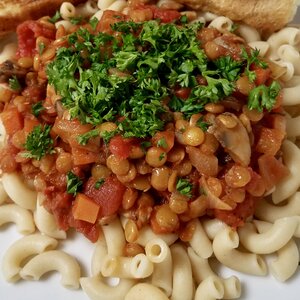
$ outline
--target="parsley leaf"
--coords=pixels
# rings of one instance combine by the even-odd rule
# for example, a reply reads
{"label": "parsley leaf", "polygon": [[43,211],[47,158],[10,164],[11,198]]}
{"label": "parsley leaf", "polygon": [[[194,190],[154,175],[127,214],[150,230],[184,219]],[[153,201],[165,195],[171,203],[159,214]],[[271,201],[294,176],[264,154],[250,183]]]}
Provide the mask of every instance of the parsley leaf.
{"label": "parsley leaf", "polygon": [[168,145],[165,138],[163,137],[157,141],[157,146],[159,147],[166,148],[164,149],[168,148]]}
{"label": "parsley leaf", "polygon": [[43,128],[42,125],[39,125],[34,127],[32,131],[27,137],[25,144],[25,149],[29,152],[24,152],[23,151],[22,156],[26,158],[31,158],[39,160],[47,154],[52,154],[55,152],[53,148],[53,143],[54,143],[50,135],[51,126],[46,124]]}
{"label": "parsley leaf", "polygon": [[74,17],[70,18],[70,22],[74,25],[77,25],[81,23],[83,19],[82,17]]}
{"label": "parsley leaf", "polygon": [[162,152],[159,157],[159,161],[163,160],[166,156],[166,153],[164,152]]}
{"label": "parsley leaf", "polygon": [[102,137],[105,144],[108,144],[111,138],[115,136],[118,132],[118,130],[114,130],[112,131],[105,131],[100,133],[101,138]]}
{"label": "parsley leaf", "polygon": [[17,91],[21,89],[21,86],[19,81],[17,77],[15,76],[17,75],[13,75],[9,80],[9,86],[12,90]]}
{"label": "parsley leaf", "polygon": [[184,195],[190,198],[192,197],[192,192],[193,186],[191,182],[188,179],[178,178],[176,185],[176,190],[183,195]]}
{"label": "parsley leaf", "polygon": [[48,20],[49,22],[54,24],[55,23],[61,18],[61,15],[59,11],[56,11],[56,12],[53,17],[49,18]]}
{"label": "parsley leaf", "polygon": [[196,125],[202,129],[202,131],[206,132],[210,124],[207,122],[203,121],[203,116],[202,116],[197,120]]}
{"label": "parsley leaf", "polygon": [[254,82],[256,78],[256,74],[255,71],[251,71],[249,67],[253,64],[259,67],[264,69],[268,67],[267,63],[259,59],[259,50],[257,49],[251,49],[250,54],[250,56],[244,47],[243,49],[242,47],[242,58],[246,60],[247,66],[246,64],[245,72],[248,77],[250,81],[250,82]]}
{"label": "parsley leaf", "polygon": [[81,187],[83,183],[81,179],[73,173],[74,172],[69,171],[66,176],[67,184],[67,193],[69,194],[73,194],[75,196]]}
{"label": "parsley leaf", "polygon": [[269,87],[262,85],[256,87],[250,91],[248,99],[248,108],[251,109],[257,109],[260,113],[264,109],[271,110],[274,106],[276,102],[276,98],[278,95],[281,88],[279,83],[277,81],[273,81]]}
{"label": "parsley leaf", "polygon": [[40,113],[44,110],[45,110],[45,108],[42,103],[42,101],[40,101],[32,105],[32,114],[36,117],[38,117]]}
{"label": "parsley leaf", "polygon": [[99,178],[101,179],[98,179],[94,185],[95,188],[98,189],[104,184],[105,180],[104,178]]}
{"label": "parsley leaf", "polygon": [[94,17],[90,19],[89,23],[91,26],[94,31],[97,27],[99,20],[95,17]]}
{"label": "parsley leaf", "polygon": [[151,142],[149,141],[144,141],[140,143],[140,145],[142,149],[143,152],[146,153],[147,148],[151,147]]}
{"label": "parsley leaf", "polygon": [[42,42],[41,41],[38,45],[38,49],[39,55],[43,55],[42,54],[45,48],[45,44]]}
{"label": "parsley leaf", "polygon": [[241,71],[242,63],[239,61],[234,60],[230,57],[232,56],[223,56],[214,61],[214,63],[217,67],[223,77],[230,81],[236,81]]}
{"label": "parsley leaf", "polygon": [[182,15],[180,19],[181,24],[187,24],[188,23],[188,19],[187,15]]}
{"label": "parsley leaf", "polygon": [[77,140],[79,144],[84,145],[86,145],[88,143],[89,139],[95,137],[99,136],[100,133],[98,129],[93,129],[95,130],[92,130],[88,132],[77,136]]}

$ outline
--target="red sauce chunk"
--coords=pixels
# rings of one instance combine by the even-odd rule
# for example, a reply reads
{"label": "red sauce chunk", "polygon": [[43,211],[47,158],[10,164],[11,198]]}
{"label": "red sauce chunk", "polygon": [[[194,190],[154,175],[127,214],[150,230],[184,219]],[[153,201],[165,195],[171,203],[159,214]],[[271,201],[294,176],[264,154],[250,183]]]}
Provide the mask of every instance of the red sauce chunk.
{"label": "red sauce chunk", "polygon": [[84,187],[84,194],[91,198],[100,206],[99,217],[110,216],[117,212],[122,202],[124,192],[126,188],[115,176],[111,176],[106,179],[104,183],[98,188],[95,187],[96,181],[91,176]]}
{"label": "red sauce chunk", "polygon": [[42,36],[50,39],[54,39],[55,37],[55,30],[52,29],[43,25],[37,21],[33,21],[29,20],[24,22],[17,27],[18,45],[17,53],[17,57],[32,57],[36,52],[36,38],[40,36]]}

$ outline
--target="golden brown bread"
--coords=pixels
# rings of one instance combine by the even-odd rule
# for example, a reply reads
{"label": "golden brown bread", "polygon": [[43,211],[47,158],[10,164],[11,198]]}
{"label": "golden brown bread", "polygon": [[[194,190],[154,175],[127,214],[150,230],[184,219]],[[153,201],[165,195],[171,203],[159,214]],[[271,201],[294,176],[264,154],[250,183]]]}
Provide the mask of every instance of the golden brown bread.
{"label": "golden brown bread", "polygon": [[0,33],[8,32],[14,30],[18,24],[25,20],[32,19],[36,19],[42,16],[46,16],[47,15],[52,16],[62,3],[66,1],[71,2],[77,4],[85,0],[0,0]]}
{"label": "golden brown bread", "polygon": [[[228,17],[235,21],[242,21],[254,27],[259,29],[264,33],[271,33],[285,26],[288,22],[292,20],[296,11],[296,0],[214,0],[175,0],[178,2],[186,5],[194,9],[211,12],[219,15],[223,15]],[[42,16],[49,15],[53,15],[63,2],[68,1],[76,5],[86,0],[0,0],[0,36],[7,32],[15,29],[18,24],[25,20],[32,19],[36,19]]]}
{"label": "golden brown bread", "polygon": [[259,29],[265,33],[270,33],[280,29],[293,19],[296,11],[296,0],[220,0],[175,0],[194,9],[206,11],[219,15],[223,15],[228,17],[234,21],[242,21],[249,25]]}

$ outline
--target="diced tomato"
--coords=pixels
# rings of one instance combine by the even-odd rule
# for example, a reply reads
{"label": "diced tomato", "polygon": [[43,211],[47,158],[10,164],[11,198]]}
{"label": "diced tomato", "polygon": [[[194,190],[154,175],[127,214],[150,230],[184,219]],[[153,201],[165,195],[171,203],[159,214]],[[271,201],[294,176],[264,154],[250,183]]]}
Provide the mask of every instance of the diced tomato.
{"label": "diced tomato", "polygon": [[45,199],[43,203],[44,207],[50,212],[54,215],[56,221],[60,229],[64,230],[68,230],[69,226],[68,216],[70,212],[72,203],[72,195],[68,194],[65,192],[59,192],[52,186],[53,187],[48,187],[45,191],[46,198]]}
{"label": "diced tomato", "polygon": [[24,120],[21,114],[18,110],[17,108],[12,106],[7,109],[0,114],[1,119],[5,128],[7,134],[11,136],[19,130],[21,130],[23,127]]}
{"label": "diced tomato", "polygon": [[116,135],[110,140],[109,145],[109,149],[111,153],[115,155],[119,158],[121,159],[125,159],[129,157],[133,140],[124,138],[122,136],[118,135]]}
{"label": "diced tomato", "polygon": [[98,240],[100,232],[98,224],[92,224],[82,220],[74,220],[76,219],[72,218],[72,215],[70,213],[69,220],[69,224],[76,229],[76,231],[83,233],[90,241],[94,243]]}
{"label": "diced tomato", "polygon": [[93,152],[83,148],[72,147],[71,153],[72,151],[73,162],[75,166],[88,164],[97,162],[99,158],[99,153],[97,152]]}
{"label": "diced tomato", "polygon": [[189,96],[191,92],[191,88],[180,88],[176,90],[175,91],[175,96],[181,99],[186,100]]}
{"label": "diced tomato", "polygon": [[125,191],[126,187],[114,176],[109,176],[111,177],[106,178],[104,183],[97,189],[95,186],[96,181],[91,177],[86,183],[84,187],[83,193],[92,199],[100,206],[99,217],[107,216],[112,215],[117,212],[122,203],[123,195]]}
{"label": "diced tomato", "polygon": [[173,20],[178,20],[181,16],[180,12],[176,11],[177,10],[159,8],[155,6],[151,6],[153,11],[153,19],[160,19],[162,23],[169,23],[175,21]]}
{"label": "diced tomato", "polygon": [[274,156],[266,154],[263,155],[258,158],[258,164],[260,173],[265,183],[266,190],[268,191],[278,183],[285,177],[289,174],[289,171],[287,167],[283,165],[283,163],[275,158]]}
{"label": "diced tomato", "polygon": [[40,36],[42,36],[51,39],[55,39],[55,30],[45,26],[41,23],[37,21],[36,21],[29,20],[24,22],[17,27],[18,45],[17,54],[16,52],[17,57],[32,57],[36,52],[36,38]]}
{"label": "diced tomato", "polygon": [[263,195],[265,191],[265,184],[263,179],[259,174],[255,172],[250,168],[249,169],[250,173],[251,171],[251,179],[249,183],[245,186],[246,191],[250,194],[255,197],[259,197]]}
{"label": "diced tomato", "polygon": [[273,128],[279,130],[284,133],[286,132],[286,118],[284,115],[280,114],[273,114],[273,113],[266,116],[266,119],[271,128]]}
{"label": "diced tomato", "polygon": [[103,13],[103,14],[97,25],[96,31],[98,32],[111,33],[109,34],[113,33],[113,31],[111,27],[113,24],[118,22],[125,21],[127,18],[127,16],[119,12],[118,12],[111,10],[105,10]]}
{"label": "diced tomato", "polygon": [[284,138],[284,132],[278,129],[262,127],[260,131],[258,136],[259,136],[258,140],[256,144],[256,150],[257,152],[271,155],[275,155],[279,150],[281,146],[282,142]]}
{"label": "diced tomato", "polygon": [[268,79],[270,78],[271,74],[271,70],[268,68],[264,69],[260,68],[255,68],[254,71],[256,75],[255,83],[257,87],[259,85],[265,84]]}
{"label": "diced tomato", "polygon": [[41,85],[33,85],[25,87],[23,91],[22,90],[22,95],[24,96],[32,102],[36,102],[40,101],[40,100],[45,98],[45,86]]}
{"label": "diced tomato", "polygon": [[226,223],[228,225],[234,228],[238,227],[243,226],[246,219],[254,214],[256,198],[252,197],[253,196],[248,195],[242,203],[238,203],[236,207],[236,208],[231,211],[227,211],[223,210],[215,209],[214,212],[215,217]]}
{"label": "diced tomato", "polygon": [[25,115],[24,120],[24,131],[27,136],[30,132],[32,132],[33,128],[38,125],[40,124],[40,123],[37,118],[30,114],[26,114],[28,115]]}
{"label": "diced tomato", "polygon": [[175,136],[174,131],[166,130],[164,131],[160,131],[156,133],[155,134],[152,139],[152,142],[155,146],[160,147],[165,151],[168,152],[173,148],[174,144]]}
{"label": "diced tomato", "polygon": [[82,134],[92,130],[92,125],[88,124],[81,124],[79,120],[78,119],[74,119],[70,120],[62,119],[57,118],[53,126],[53,131],[61,138],[66,142],[68,142],[69,138],[74,134]]}

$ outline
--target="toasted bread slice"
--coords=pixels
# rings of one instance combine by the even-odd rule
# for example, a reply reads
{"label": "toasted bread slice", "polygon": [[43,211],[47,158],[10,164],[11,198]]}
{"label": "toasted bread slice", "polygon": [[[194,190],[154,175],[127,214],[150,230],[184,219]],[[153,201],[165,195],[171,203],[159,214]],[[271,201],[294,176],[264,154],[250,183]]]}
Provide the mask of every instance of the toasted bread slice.
{"label": "toasted bread slice", "polygon": [[194,9],[206,11],[219,15],[223,15],[228,17],[234,21],[242,21],[254,27],[267,34],[278,30],[283,27],[292,20],[295,15],[297,6],[297,0],[280,0],[282,1],[274,0],[175,0]]}
{"label": "toasted bread slice", "polygon": [[[62,3],[66,1],[66,0],[0,0],[0,34],[15,30],[16,26],[20,23],[25,20],[32,19],[37,19],[42,16],[52,16]],[[69,2],[71,2],[76,5],[85,0],[67,0]]]}

